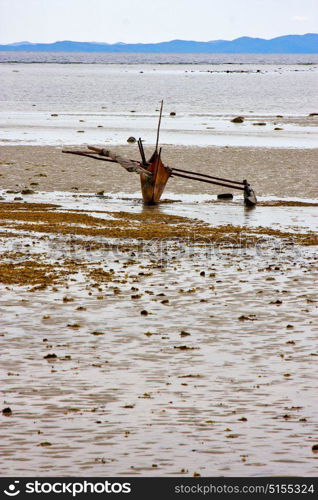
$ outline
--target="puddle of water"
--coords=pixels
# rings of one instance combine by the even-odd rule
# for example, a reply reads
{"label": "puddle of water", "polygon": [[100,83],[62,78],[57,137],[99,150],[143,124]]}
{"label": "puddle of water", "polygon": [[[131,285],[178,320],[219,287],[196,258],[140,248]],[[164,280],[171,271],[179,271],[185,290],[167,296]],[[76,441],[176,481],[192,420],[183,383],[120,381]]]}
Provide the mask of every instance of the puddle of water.
{"label": "puddle of water", "polygon": [[[277,251],[270,245],[258,254],[253,247],[240,251],[224,247],[205,255],[203,247],[194,246],[183,253],[177,243],[163,249],[163,260],[159,259],[158,249],[147,247],[141,253],[128,249],[93,251],[72,249],[66,236],[58,235],[47,239],[28,234],[28,238],[0,238],[2,253],[15,247],[33,259],[63,263],[69,257],[80,264],[60,285],[30,292],[28,288],[1,284],[0,313],[2,407],[12,408],[12,417],[1,416],[2,434],[0,466],[3,475],[179,476],[199,473],[203,476],[259,476],[270,475],[315,476],[318,458],[311,451],[316,430],[317,358],[317,297],[318,259],[315,247],[290,248]],[[186,195],[182,202],[162,205],[154,209],[168,213],[194,217],[215,224],[229,223],[286,228],[313,228],[316,219],[310,207],[258,207],[247,215],[241,202],[213,204],[206,197],[196,204]],[[127,211],[134,213],[145,210],[134,196],[125,200],[117,196],[107,199],[90,195],[55,192],[32,195],[30,201],[59,203],[63,209]],[[114,271],[114,281],[97,283],[85,271],[97,268]]]}

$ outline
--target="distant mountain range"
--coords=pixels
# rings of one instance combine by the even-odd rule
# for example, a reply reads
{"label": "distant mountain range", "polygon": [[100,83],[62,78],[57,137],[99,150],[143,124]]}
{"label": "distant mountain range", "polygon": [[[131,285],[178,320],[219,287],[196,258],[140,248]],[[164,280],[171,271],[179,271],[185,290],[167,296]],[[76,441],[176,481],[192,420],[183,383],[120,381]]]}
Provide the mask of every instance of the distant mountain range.
{"label": "distant mountain range", "polygon": [[0,51],[55,52],[110,52],[151,53],[262,53],[266,54],[273,53],[290,53],[294,54],[307,53],[318,53],[318,34],[310,33],[302,35],[287,35],[278,37],[268,40],[260,38],[241,37],[231,41],[223,40],[210,41],[206,42],[179,40],[174,40],[166,42],[152,43],[144,43],[128,44],[120,42],[114,44],[91,42],[61,41],[50,43],[32,43],[24,41],[5,45],[0,45]]}

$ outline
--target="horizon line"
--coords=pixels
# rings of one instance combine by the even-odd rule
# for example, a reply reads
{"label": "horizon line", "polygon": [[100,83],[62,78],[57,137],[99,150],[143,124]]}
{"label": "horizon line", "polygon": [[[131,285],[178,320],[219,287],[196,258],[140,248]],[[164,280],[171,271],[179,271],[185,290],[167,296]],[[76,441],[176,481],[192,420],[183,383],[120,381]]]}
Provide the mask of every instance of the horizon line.
{"label": "horizon line", "polygon": [[68,42],[81,43],[86,43],[106,45],[116,45],[120,44],[125,45],[150,45],[157,44],[174,42],[178,41],[185,42],[204,43],[221,42],[232,42],[244,38],[248,38],[254,40],[262,40],[269,41],[284,37],[293,36],[298,36],[300,37],[308,35],[318,35],[318,33],[307,32],[302,34],[286,34],[275,36],[271,38],[266,38],[255,36],[244,35],[231,39],[225,39],[221,38],[217,39],[204,40],[184,39],[178,38],[167,40],[156,41],[148,42],[124,42],[120,41],[114,42],[110,42],[79,40],[67,39],[51,41],[52,42],[33,42],[28,40],[11,42],[8,43],[0,42],[0,45],[19,45],[28,44],[35,45],[39,44],[44,45],[48,45],[58,43]]}

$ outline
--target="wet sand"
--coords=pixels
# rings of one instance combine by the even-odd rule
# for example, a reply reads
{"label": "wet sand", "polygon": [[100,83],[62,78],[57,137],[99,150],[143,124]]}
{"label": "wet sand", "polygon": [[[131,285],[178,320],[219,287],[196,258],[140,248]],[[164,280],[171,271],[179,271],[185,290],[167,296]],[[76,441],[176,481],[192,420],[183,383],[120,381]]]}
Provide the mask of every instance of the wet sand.
{"label": "wet sand", "polygon": [[[124,197],[139,190],[138,175],[125,173],[120,167],[105,164],[108,175],[101,176],[99,163],[62,154],[58,148],[4,147],[1,154],[0,253],[0,312],[2,409],[11,408],[0,415],[2,430],[0,468],[3,475],[72,476],[262,476],[269,475],[316,476],[318,455],[311,449],[317,442],[317,282],[318,274],[317,231],[308,227],[306,213],[316,225],[316,204],[292,201],[288,197],[317,198],[315,163],[317,151],[208,148],[164,148],[167,163],[211,173],[209,165],[222,164],[218,174],[229,176],[236,164],[237,179],[248,178],[259,194],[282,196],[281,200],[264,201],[240,223],[234,214],[245,211],[240,200],[230,204],[213,202],[198,204],[194,201],[165,203],[155,208],[143,208],[135,197]],[[190,186],[172,179],[168,192],[182,198],[185,194],[216,193],[222,191],[200,183]],[[119,150],[136,157],[136,148],[128,146]],[[35,190],[35,194],[8,193],[26,188]],[[124,193],[116,200],[107,197],[118,190]],[[106,197],[93,195],[103,189]],[[264,160],[269,166],[264,175]]]}
{"label": "wet sand", "polygon": [[[181,168],[232,179],[248,179],[258,195],[271,195],[281,197],[317,198],[318,192],[317,183],[313,181],[317,176],[318,149],[240,148],[220,147],[183,147],[163,145],[162,156],[165,163],[172,167]],[[0,150],[0,186],[4,189],[20,190],[26,188],[43,191],[64,191],[95,192],[103,190],[113,193],[120,192],[134,193],[140,190],[139,177],[127,173],[119,166],[109,163],[60,153],[62,148],[45,146],[41,147],[31,146],[2,146]],[[172,193],[214,194],[224,192],[226,188],[175,178],[169,180],[165,193],[166,198]],[[134,159],[140,159],[137,144],[124,146],[112,146],[111,149]],[[145,146],[147,158],[153,152],[153,148]]]}

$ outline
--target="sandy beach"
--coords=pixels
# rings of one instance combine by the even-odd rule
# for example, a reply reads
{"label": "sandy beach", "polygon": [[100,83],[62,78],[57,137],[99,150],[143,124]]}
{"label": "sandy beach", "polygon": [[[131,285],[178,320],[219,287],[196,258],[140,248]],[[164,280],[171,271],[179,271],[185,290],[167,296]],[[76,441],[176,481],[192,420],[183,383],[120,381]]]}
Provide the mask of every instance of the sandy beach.
{"label": "sandy beach", "polygon": [[[162,145],[162,157],[166,164],[172,167],[180,168],[237,180],[248,179],[259,196],[318,198],[317,184],[313,181],[317,176],[316,168],[318,157],[318,149],[257,148],[205,147],[193,147]],[[97,162],[91,159],[62,154],[62,147],[44,146],[1,146],[0,171],[0,185],[2,189],[18,190],[30,188],[36,191],[74,191],[95,193],[102,190],[108,192],[139,193],[140,183],[138,176],[129,175],[119,166],[107,163]],[[169,193],[215,194],[226,191],[226,188],[180,179],[170,179],[164,195],[169,197]],[[124,146],[111,146],[112,150],[133,159],[139,159],[139,152],[136,144]],[[146,155],[150,156],[154,146],[145,146]]]}
{"label": "sandy beach", "polygon": [[[317,171],[318,67],[316,54],[125,55],[2,52],[3,81],[0,120],[0,265],[1,415],[0,469],[2,476],[103,476],[184,476],[194,477],[317,476],[317,348],[318,208]],[[159,144],[162,148],[162,159],[168,166],[239,181],[248,180],[259,199],[256,208],[245,208],[241,191],[174,177],[170,178],[160,204],[150,207],[142,204],[139,174],[129,173],[118,165],[62,153],[62,149],[98,145],[139,161],[138,146],[126,143],[129,136],[143,139],[147,158],[153,153],[161,98],[164,102]],[[234,199],[218,200],[216,195],[231,191]]]}
{"label": "sandy beach", "polygon": [[[163,146],[163,156],[168,165],[250,180],[259,197],[259,206],[248,212],[239,196],[232,202],[216,202],[216,196],[223,188],[171,178],[161,204],[155,208],[141,206],[138,175],[125,172],[121,167],[61,153],[58,147],[6,146],[1,148],[0,263],[2,366],[2,429],[0,469],[3,475],[76,476],[213,476],[316,475],[318,455],[311,449],[317,442],[316,394],[317,336],[317,226],[316,149],[198,148]],[[135,145],[114,148],[130,157],[137,158]]]}

